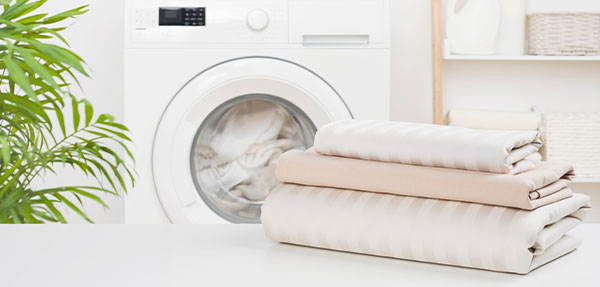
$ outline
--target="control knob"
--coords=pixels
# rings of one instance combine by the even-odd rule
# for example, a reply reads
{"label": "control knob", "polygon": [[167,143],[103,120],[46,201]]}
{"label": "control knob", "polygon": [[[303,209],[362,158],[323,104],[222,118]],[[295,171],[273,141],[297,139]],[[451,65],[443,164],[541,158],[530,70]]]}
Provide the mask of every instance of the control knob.
{"label": "control knob", "polygon": [[261,31],[267,28],[267,27],[269,23],[269,15],[264,10],[260,9],[254,9],[248,13],[246,21],[249,28],[254,31]]}

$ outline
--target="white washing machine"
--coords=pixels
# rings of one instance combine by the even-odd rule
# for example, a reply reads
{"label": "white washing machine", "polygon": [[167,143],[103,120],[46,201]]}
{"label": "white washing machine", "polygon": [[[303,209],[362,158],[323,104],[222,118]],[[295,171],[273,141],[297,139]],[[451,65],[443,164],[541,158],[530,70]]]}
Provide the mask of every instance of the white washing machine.
{"label": "white washing machine", "polygon": [[138,183],[126,198],[125,215],[127,223],[258,223],[263,199],[273,187],[279,184],[274,177],[277,156],[288,149],[306,149],[312,145],[314,134],[318,128],[332,121],[351,118],[389,120],[390,74],[389,25],[389,0],[129,0],[126,7],[125,88],[125,122],[132,132],[135,145],[131,147],[137,160]]}

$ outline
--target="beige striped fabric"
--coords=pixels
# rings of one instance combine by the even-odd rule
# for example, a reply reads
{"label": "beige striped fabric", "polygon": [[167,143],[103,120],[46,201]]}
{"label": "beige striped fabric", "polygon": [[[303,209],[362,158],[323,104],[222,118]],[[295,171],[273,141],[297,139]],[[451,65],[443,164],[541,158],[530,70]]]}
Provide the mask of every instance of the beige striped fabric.
{"label": "beige striped fabric", "polygon": [[581,240],[566,233],[581,222],[583,214],[589,209],[589,197],[580,194],[531,211],[495,206],[365,192],[287,184],[283,184],[271,193],[263,205],[261,219],[267,236],[276,241],[336,250],[421,261],[524,274],[577,248]]}
{"label": "beige striped fabric", "polygon": [[322,155],[311,149],[307,151],[288,151],[279,157],[276,173],[277,178],[283,182],[307,185],[342,188],[383,193],[470,202],[519,208],[530,210],[564,199],[573,195],[569,185],[574,175],[572,165],[564,163],[535,162],[536,169],[515,175],[482,172],[374,161]]}
{"label": "beige striped fabric", "polygon": [[416,165],[462,169],[487,172],[516,174],[533,169],[536,165],[524,158],[538,151],[542,144],[538,131],[509,131],[477,130],[465,128],[426,124],[384,121],[373,121],[343,120],[326,125],[317,132],[314,147],[317,152],[326,155],[347,157],[378,161],[393,162]]}

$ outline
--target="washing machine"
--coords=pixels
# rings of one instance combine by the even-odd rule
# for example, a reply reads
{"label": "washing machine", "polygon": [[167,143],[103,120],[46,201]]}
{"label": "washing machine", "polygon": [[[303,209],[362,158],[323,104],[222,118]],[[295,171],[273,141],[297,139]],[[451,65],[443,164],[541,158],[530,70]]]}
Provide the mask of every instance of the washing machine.
{"label": "washing machine", "polygon": [[311,147],[316,129],[332,121],[351,118],[389,120],[390,80],[390,49],[389,0],[128,0],[126,4],[125,55],[125,123],[131,130],[134,142],[131,148],[136,160],[138,182],[125,199],[125,219],[127,223],[259,223],[260,207],[270,190],[279,184],[274,176],[278,155],[290,149],[306,149]]}

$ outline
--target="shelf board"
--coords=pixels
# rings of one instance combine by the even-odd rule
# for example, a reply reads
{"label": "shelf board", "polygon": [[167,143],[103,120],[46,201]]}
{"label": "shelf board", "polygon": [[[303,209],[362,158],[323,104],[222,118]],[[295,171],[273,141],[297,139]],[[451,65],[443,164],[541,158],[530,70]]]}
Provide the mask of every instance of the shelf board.
{"label": "shelf board", "polygon": [[600,183],[600,178],[589,178],[581,177],[577,177],[572,181],[575,183]]}
{"label": "shelf board", "polygon": [[450,54],[450,46],[447,40],[445,40],[443,45],[443,60],[455,60],[478,61],[562,61],[566,62],[570,61],[575,62],[584,61],[595,62],[600,61],[600,55],[590,56],[547,56],[525,55],[466,55]]}
{"label": "shelf board", "polygon": [[546,56],[524,55],[513,56],[495,55],[457,55],[445,54],[444,57],[445,60],[458,60],[481,61],[589,61],[593,62],[596,61],[600,61],[600,56]]}

